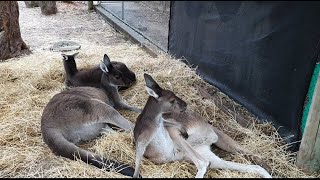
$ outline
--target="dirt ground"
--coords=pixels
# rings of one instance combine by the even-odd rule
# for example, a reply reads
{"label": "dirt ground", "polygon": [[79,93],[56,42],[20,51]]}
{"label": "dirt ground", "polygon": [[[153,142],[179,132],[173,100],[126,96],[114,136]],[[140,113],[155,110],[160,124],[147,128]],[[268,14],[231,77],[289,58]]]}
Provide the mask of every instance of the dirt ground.
{"label": "dirt ground", "polygon": [[[187,102],[189,107],[200,114],[210,122],[236,140],[243,146],[261,157],[271,168],[272,177],[320,177],[318,174],[307,174],[298,169],[295,165],[294,153],[287,152],[285,145],[281,144],[282,140],[270,124],[253,124],[247,128],[241,127],[233,117],[236,110],[244,113],[248,119],[254,119],[249,113],[220,92],[215,93],[220,98],[228,99],[231,108],[229,113],[221,112],[212,101],[202,99],[194,85],[199,84],[206,87],[211,87],[196,75],[194,70],[164,54],[160,54],[157,58],[153,58],[140,47],[125,40],[121,34],[117,33],[96,13],[87,13],[87,7],[82,3],[67,4],[57,1],[58,14],[50,16],[41,15],[40,8],[26,8],[24,3],[20,0],[19,4],[20,16],[20,26],[23,39],[33,52],[32,54],[10,59],[0,64],[0,177],[27,178],[25,177],[71,178],[97,177],[104,178],[125,177],[114,172],[106,172],[80,161],[75,161],[60,157],[54,155],[42,140],[40,128],[40,121],[43,109],[53,96],[65,89],[64,78],[61,53],[50,51],[50,47],[56,42],[64,40],[72,40],[82,45],[76,60],[79,68],[91,67],[99,62],[106,52],[111,60],[123,62],[137,74],[137,82],[135,86],[121,93],[124,99],[130,104],[142,109],[147,99],[147,94],[144,89],[143,72],[149,72],[165,88],[172,87],[175,93]],[[82,147],[99,154],[110,157],[134,166],[135,154],[132,137],[130,133],[119,132],[105,135],[87,144],[82,145]],[[175,162],[157,165],[144,158],[142,162],[141,173],[144,177],[194,177],[196,173],[195,165],[185,162]],[[258,176],[252,173],[243,173],[227,170],[216,170],[210,169],[205,177],[214,177],[219,178],[236,177],[245,178]],[[243,155],[223,153],[217,151],[218,156],[230,161],[251,164]],[[130,112],[120,112],[130,121],[135,122],[138,114]]]}
{"label": "dirt ground", "polygon": [[53,16],[42,16],[39,8],[26,8],[24,2],[19,1],[20,19],[20,25],[22,37],[26,44],[34,51],[49,50],[50,46],[59,41],[64,40],[73,40],[79,43],[79,36],[81,40],[100,45],[106,45],[122,43],[126,41],[106,23],[101,16],[99,16],[94,12],[89,14],[86,7],[83,3],[78,2],[70,4],[66,3],[57,3],[57,6],[59,13]]}

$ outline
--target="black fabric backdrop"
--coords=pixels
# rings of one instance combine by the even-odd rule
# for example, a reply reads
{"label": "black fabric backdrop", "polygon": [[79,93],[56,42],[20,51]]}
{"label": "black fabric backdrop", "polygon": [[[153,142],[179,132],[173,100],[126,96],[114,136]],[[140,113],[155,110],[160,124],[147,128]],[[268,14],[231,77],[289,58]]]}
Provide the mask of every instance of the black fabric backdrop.
{"label": "black fabric backdrop", "polygon": [[[279,132],[283,137],[292,136],[286,142],[293,142],[301,140],[301,121],[304,103],[315,64],[319,55],[320,25],[320,2],[293,1],[289,2],[270,1],[264,2],[256,1],[172,1],[171,6],[169,30],[169,42],[168,51],[177,58],[184,57],[191,64],[198,66],[198,73],[207,81],[217,87],[261,119],[271,121],[277,126],[281,126]],[[297,149],[298,144],[292,148]]]}

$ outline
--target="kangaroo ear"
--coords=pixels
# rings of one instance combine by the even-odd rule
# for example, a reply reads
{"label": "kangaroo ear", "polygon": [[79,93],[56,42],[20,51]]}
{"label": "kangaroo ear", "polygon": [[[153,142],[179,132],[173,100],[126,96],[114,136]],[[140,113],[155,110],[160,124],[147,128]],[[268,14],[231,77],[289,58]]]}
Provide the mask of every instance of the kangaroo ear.
{"label": "kangaroo ear", "polygon": [[159,95],[154,91],[150,88],[146,86],[145,89],[146,89],[148,94],[153,97],[157,99],[159,98]]}
{"label": "kangaroo ear", "polygon": [[63,60],[68,60],[68,56],[65,54],[61,54],[63,58]]}
{"label": "kangaroo ear", "polygon": [[104,54],[104,58],[103,61],[105,65],[109,68],[113,67],[112,66],[110,59],[107,55],[108,54]]}
{"label": "kangaroo ear", "polygon": [[104,73],[108,73],[109,71],[107,67],[102,60],[100,63],[100,68]]}
{"label": "kangaroo ear", "polygon": [[72,56],[74,57],[78,55],[80,53],[78,52],[74,53]]}
{"label": "kangaroo ear", "polygon": [[[154,97],[157,96],[156,98],[159,98],[157,97],[161,96],[161,90],[162,90],[161,88],[151,76],[145,73],[144,72],[144,76],[146,84],[146,88],[149,94],[150,95]],[[150,91],[152,90],[153,92]],[[153,96],[154,95],[156,96]]]}

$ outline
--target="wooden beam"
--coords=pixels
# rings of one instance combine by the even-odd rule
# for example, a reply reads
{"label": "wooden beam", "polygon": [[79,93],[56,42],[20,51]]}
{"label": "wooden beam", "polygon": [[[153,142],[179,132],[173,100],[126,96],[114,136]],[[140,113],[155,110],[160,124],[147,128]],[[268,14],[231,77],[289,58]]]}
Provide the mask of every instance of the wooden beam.
{"label": "wooden beam", "polygon": [[312,100],[309,113],[307,119],[306,125],[303,136],[301,142],[300,147],[297,158],[297,166],[303,170],[307,172],[312,173],[320,170],[320,73],[317,78],[317,81]]}

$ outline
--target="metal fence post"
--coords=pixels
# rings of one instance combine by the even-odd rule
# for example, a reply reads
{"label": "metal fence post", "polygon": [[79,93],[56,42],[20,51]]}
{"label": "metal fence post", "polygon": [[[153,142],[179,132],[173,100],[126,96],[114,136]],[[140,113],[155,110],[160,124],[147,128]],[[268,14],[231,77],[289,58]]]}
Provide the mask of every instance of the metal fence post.
{"label": "metal fence post", "polygon": [[122,20],[124,20],[124,1],[122,1]]}

